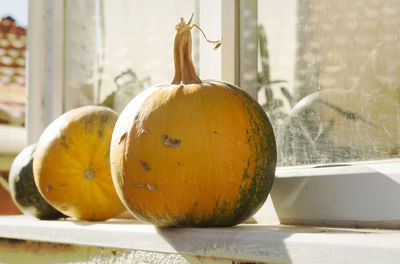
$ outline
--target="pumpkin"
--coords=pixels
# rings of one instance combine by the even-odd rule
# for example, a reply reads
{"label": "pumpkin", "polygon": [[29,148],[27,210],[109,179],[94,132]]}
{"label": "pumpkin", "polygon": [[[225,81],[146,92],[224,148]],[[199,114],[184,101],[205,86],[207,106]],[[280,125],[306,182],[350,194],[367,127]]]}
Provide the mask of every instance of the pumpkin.
{"label": "pumpkin", "polygon": [[111,177],[109,151],[112,132],[118,116],[116,112],[108,108],[100,106],[84,106],[66,112],[51,123],[42,134],[38,142],[33,164],[34,178],[40,192],[50,204],[65,215],[82,220],[104,220],[115,216],[126,210],[117,195]]}
{"label": "pumpkin", "polygon": [[231,226],[242,222],[252,215],[265,201],[273,183],[276,164],[276,145],[272,127],[266,114],[258,103],[245,92],[231,84],[219,81],[201,81],[196,74],[191,58],[191,29],[198,26],[182,20],[176,27],[177,31],[174,46],[175,76],[172,83],[147,89],[137,96],[124,108],[117,121],[113,134],[111,145],[111,163],[112,175],[117,192],[123,202],[132,214],[141,220],[159,226]]}
{"label": "pumpkin", "polygon": [[50,205],[40,194],[34,181],[33,171],[32,167],[36,145],[35,143],[24,148],[15,158],[10,168],[9,177],[9,188],[11,196],[16,206],[20,209],[23,214],[33,216],[40,219],[49,220],[57,219],[65,216]]}

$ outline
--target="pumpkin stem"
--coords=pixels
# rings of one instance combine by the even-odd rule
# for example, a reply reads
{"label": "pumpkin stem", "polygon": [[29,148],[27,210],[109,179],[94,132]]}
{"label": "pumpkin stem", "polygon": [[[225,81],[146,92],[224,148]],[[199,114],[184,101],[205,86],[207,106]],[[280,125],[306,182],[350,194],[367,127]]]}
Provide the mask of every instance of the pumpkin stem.
{"label": "pumpkin stem", "polygon": [[203,36],[208,43],[212,43],[217,45],[214,46],[214,49],[216,49],[220,47],[222,43],[221,42],[220,40],[213,41],[208,39],[205,34],[203,30],[196,24],[194,24],[193,23],[192,28],[195,27],[203,34]]}
{"label": "pumpkin stem", "polygon": [[221,41],[212,41],[208,39],[203,31],[199,26],[195,24],[191,25],[194,13],[192,15],[188,23],[185,23],[184,19],[180,17],[180,22],[176,26],[177,33],[176,34],[174,44],[174,57],[175,75],[172,84],[182,84],[201,83],[201,81],[197,74],[193,65],[191,53],[192,49],[191,29],[195,27],[200,30],[207,42],[216,44],[215,49],[221,45]]}
{"label": "pumpkin stem", "polygon": [[88,180],[90,180],[94,178],[95,174],[94,170],[89,168],[90,169],[86,169],[84,172],[84,178]]}

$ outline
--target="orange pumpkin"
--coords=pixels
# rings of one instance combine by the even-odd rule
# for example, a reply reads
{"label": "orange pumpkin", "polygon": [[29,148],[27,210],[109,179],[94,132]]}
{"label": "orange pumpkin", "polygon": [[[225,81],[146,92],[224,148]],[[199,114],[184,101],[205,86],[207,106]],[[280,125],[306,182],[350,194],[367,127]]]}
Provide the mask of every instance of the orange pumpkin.
{"label": "orange pumpkin", "polygon": [[131,101],[121,113],[114,130],[111,146],[111,164],[113,180],[118,194],[125,205],[137,218],[158,226],[231,226],[242,222],[252,215],[265,201],[273,183],[276,164],[276,145],[272,127],[267,116],[259,104],[245,92],[230,84],[219,81],[201,81],[194,70],[191,58],[191,29],[196,26],[181,19],[181,23],[176,26],[177,32],[174,45],[175,75],[172,84],[164,85],[147,89]]}
{"label": "orange pumpkin", "polygon": [[112,181],[109,160],[109,149],[113,129],[118,116],[116,112],[108,108],[99,106],[85,106],[66,112],[50,124],[42,134],[37,145],[33,167],[35,183],[43,197],[54,207],[65,215],[83,220],[104,220],[117,215],[126,210],[117,195]]}

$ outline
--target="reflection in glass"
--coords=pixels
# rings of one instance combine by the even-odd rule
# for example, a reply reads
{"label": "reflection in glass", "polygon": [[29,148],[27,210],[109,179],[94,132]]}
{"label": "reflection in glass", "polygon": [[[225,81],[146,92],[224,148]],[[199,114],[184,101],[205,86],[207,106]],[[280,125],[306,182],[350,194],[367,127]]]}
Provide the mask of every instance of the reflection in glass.
{"label": "reflection in glass", "polygon": [[[88,1],[72,0],[66,2],[66,21],[65,90],[65,104],[66,110],[82,105],[102,103],[119,111],[137,94],[144,89],[157,84],[170,82],[173,77],[173,42],[175,34],[174,26],[178,21],[179,17],[189,17],[196,8],[196,1],[177,0],[171,1],[154,0],[150,1],[128,0],[98,0]],[[196,61],[198,49],[195,38],[193,52]]]}
{"label": "reflection in glass", "polygon": [[400,143],[399,121],[400,85],[400,44],[399,40],[400,16],[400,4],[396,1],[365,0],[348,1],[344,0],[332,1],[308,0],[304,1],[290,0],[277,1],[267,0],[258,0],[259,88],[258,98],[273,121],[279,150],[279,164],[283,166],[382,159],[399,157]]}

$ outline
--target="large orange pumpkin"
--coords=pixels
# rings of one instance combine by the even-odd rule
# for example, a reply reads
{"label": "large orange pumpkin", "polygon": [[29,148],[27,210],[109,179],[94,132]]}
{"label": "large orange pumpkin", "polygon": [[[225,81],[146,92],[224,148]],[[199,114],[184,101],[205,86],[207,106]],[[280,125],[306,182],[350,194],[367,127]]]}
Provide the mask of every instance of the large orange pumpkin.
{"label": "large orange pumpkin", "polygon": [[276,147],[274,135],[269,119],[259,104],[242,90],[228,83],[217,81],[201,81],[196,74],[191,59],[191,29],[196,26],[181,19],[181,23],[176,26],[177,32],[174,45],[175,67],[175,76],[172,84],[149,88],[132,100],[121,113],[114,130],[111,146],[111,164],[113,180],[119,196],[127,208],[138,218],[158,226],[231,226],[242,222],[254,213],[266,200],[273,182],[276,164]]}
{"label": "large orange pumpkin", "polygon": [[108,108],[99,106],[84,106],[66,112],[50,124],[42,134],[37,145],[33,166],[35,182],[44,198],[54,207],[65,215],[83,220],[104,220],[117,215],[126,210],[117,195],[112,181],[109,160],[109,150],[113,128],[118,117],[116,112]]}

